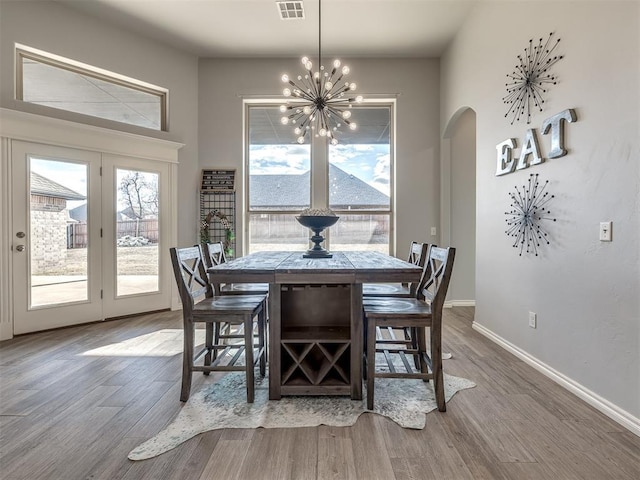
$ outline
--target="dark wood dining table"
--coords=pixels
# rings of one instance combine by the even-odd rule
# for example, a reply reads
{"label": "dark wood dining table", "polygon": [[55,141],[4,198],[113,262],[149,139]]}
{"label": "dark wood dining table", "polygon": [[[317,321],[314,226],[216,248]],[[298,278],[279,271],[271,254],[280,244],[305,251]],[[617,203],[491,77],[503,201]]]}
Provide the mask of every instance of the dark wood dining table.
{"label": "dark wood dining table", "polygon": [[363,326],[362,313],[362,283],[418,282],[422,271],[421,267],[382,253],[367,251],[354,251],[334,252],[331,258],[303,258],[303,252],[265,251],[250,254],[208,269],[212,283],[269,283],[269,399],[280,399],[282,395],[350,395],[355,401],[362,398]]}

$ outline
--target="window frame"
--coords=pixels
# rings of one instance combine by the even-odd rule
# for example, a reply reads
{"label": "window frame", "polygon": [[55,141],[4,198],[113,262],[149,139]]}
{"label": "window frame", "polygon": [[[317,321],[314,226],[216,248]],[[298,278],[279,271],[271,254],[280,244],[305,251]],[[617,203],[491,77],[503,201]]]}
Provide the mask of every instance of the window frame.
{"label": "window frame", "polygon": [[[380,97],[372,99],[365,99],[359,108],[389,108],[389,120],[390,190],[389,194],[390,200],[389,209],[371,209],[346,210],[331,209],[338,215],[389,215],[389,254],[393,255],[395,251],[395,225],[396,221],[395,208],[395,152],[396,98]],[[243,99],[244,154],[242,175],[243,187],[242,227],[243,235],[242,244],[243,252],[248,252],[250,243],[250,215],[268,214],[279,215],[292,215],[296,213],[289,210],[262,210],[250,209],[250,194],[249,179],[250,169],[249,162],[250,138],[249,134],[250,110],[255,107],[276,107],[282,104],[282,99],[248,99]],[[319,138],[311,137],[310,142],[310,198],[311,208],[325,208],[329,206],[329,144],[325,138]],[[325,238],[325,247],[331,249],[331,229],[327,229],[323,234]]]}
{"label": "window frame", "polygon": [[15,43],[15,99],[33,105],[43,106],[37,103],[24,101],[24,73],[23,69],[24,59],[27,59],[50,66],[75,73],[158,97],[160,102],[160,128],[158,129],[112,119],[54,107],[46,107],[52,109],[104,120],[111,121],[140,128],[145,128],[156,131],[168,132],[168,89],[84,63],[20,44]]}

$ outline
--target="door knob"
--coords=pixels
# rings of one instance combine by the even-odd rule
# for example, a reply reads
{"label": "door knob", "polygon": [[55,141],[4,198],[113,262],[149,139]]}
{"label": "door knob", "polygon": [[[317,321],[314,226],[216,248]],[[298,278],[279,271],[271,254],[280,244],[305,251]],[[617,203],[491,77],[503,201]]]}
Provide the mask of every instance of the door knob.
{"label": "door knob", "polygon": [[20,252],[24,251],[25,249],[25,245],[17,245],[16,248],[17,251]]}
{"label": "door knob", "polygon": [[19,232],[17,232],[16,235],[17,238],[23,238],[25,237],[25,233],[21,231]]}

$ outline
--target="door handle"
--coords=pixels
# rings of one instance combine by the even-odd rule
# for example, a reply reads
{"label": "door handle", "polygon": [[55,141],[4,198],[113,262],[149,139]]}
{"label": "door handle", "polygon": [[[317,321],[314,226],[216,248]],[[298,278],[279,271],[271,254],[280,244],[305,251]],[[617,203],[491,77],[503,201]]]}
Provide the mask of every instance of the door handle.
{"label": "door handle", "polygon": [[17,244],[16,249],[18,252],[23,252],[25,249],[25,245],[18,245]]}
{"label": "door handle", "polygon": [[24,232],[20,231],[21,232],[17,232],[16,235],[17,238],[24,238],[26,236]]}

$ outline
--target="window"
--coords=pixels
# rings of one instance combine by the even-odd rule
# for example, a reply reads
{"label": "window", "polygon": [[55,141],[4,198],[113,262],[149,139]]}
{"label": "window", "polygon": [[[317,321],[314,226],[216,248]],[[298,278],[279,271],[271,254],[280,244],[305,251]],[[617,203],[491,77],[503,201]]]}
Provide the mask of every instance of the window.
{"label": "window", "polygon": [[24,46],[16,46],[17,71],[16,88],[16,98],[25,102],[157,130],[167,130],[166,114],[168,90],[75,61]]}
{"label": "window", "polygon": [[330,208],[341,217],[337,224],[324,232],[326,248],[337,250],[375,250],[390,254],[392,250],[393,199],[393,101],[354,107],[353,118],[357,118],[358,130],[343,132],[338,145],[332,146],[322,138],[312,138],[311,144],[297,145],[291,126],[281,124],[278,104],[247,103],[247,133],[246,171],[248,189],[246,215],[247,226],[246,251],[251,252],[266,250],[306,250],[309,246],[309,231],[297,223],[294,216],[306,207]]}

